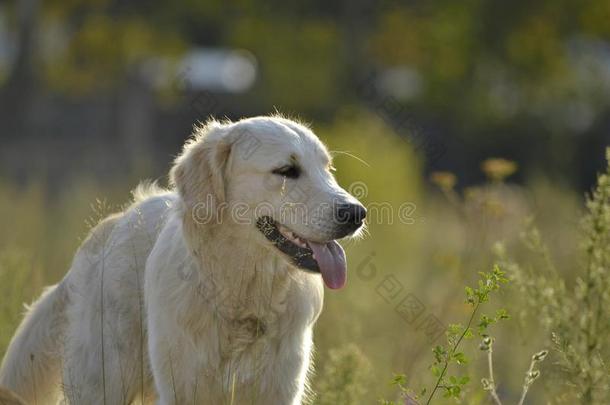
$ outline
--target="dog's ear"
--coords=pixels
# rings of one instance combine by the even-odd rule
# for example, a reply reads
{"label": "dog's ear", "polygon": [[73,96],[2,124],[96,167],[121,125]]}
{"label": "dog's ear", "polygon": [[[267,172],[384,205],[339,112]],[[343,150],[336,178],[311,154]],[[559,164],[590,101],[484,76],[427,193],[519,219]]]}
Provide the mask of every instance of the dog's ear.
{"label": "dog's ear", "polygon": [[[186,143],[182,152],[175,161],[170,173],[170,182],[177,190],[193,218],[202,214],[211,215],[216,215],[219,205],[225,201],[225,185],[224,172],[231,150],[227,127],[213,120],[202,127],[197,128],[193,137]],[[200,211],[197,214],[194,210]]]}

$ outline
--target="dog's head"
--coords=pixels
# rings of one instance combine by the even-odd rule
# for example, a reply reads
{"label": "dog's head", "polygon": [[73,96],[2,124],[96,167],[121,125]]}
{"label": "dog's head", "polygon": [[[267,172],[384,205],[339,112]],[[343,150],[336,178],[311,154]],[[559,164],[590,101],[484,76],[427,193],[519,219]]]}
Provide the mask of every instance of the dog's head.
{"label": "dog's head", "polygon": [[344,251],[336,240],[354,234],[362,227],[366,210],[357,200],[338,185],[332,173],[331,157],[325,147],[310,129],[303,125],[281,117],[257,117],[233,123],[210,122],[197,130],[195,137],[187,143],[183,152],[176,160],[170,176],[184,202],[193,221],[210,231],[224,224],[254,227],[258,228],[259,242],[265,244],[298,268],[320,273],[329,288],[342,288],[346,279],[346,264]]}

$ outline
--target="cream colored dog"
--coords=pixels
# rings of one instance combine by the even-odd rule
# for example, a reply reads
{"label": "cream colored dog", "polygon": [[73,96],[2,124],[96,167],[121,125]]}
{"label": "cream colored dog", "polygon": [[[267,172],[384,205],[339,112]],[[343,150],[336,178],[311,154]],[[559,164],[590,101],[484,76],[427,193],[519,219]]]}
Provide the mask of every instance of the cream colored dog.
{"label": "cream colored dog", "polygon": [[48,289],[29,311],[10,345],[0,371],[0,384],[18,393],[29,403],[49,403],[63,396],[71,404],[120,404],[155,401],[161,404],[300,404],[306,390],[312,343],[312,328],[323,306],[323,282],[330,288],[341,288],[347,279],[344,251],[335,240],[352,234],[361,228],[366,210],[337,184],[331,172],[331,160],[324,146],[306,126],[281,117],[257,117],[233,123],[212,121],[199,128],[176,160],[169,176],[174,190],[162,190],[152,186],[141,186],[134,192],[135,202],[125,211],[106,218],[94,228],[77,253],[70,270],[61,283]]}

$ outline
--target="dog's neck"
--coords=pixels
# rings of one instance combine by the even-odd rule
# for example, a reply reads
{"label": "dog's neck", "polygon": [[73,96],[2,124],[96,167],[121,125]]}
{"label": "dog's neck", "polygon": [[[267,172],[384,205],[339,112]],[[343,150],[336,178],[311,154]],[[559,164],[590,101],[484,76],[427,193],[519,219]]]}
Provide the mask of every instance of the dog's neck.
{"label": "dog's neck", "polygon": [[282,311],[284,309],[277,303],[284,302],[290,286],[294,281],[295,270],[270,247],[264,246],[256,228],[243,225],[223,226],[222,232],[199,232],[192,246],[193,253],[198,263],[200,283],[200,294],[215,310],[219,316],[235,319],[247,318],[253,316],[263,316],[267,313]]}
{"label": "dog's neck", "polygon": [[184,219],[182,232],[188,251],[190,273],[186,274],[187,280],[173,280],[174,287],[172,291],[176,304],[176,320],[188,333],[197,347],[211,339],[227,343],[220,347],[220,357],[211,360],[220,367],[223,359],[252,348],[278,341],[279,337],[297,331],[302,331],[313,324],[321,312],[323,299],[323,288],[321,278],[294,268],[269,244],[254,226],[247,228],[234,228],[225,224],[214,232],[188,227],[188,221]]}

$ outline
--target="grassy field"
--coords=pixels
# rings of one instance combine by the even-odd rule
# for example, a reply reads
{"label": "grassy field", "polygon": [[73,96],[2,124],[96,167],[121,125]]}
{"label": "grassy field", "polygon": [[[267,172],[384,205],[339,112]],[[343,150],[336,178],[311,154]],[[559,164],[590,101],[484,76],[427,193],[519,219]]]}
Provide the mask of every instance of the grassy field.
{"label": "grassy field", "polygon": [[[465,301],[464,286],[476,283],[480,271],[490,271],[496,262],[505,270],[510,281],[486,303],[485,314],[504,307],[512,318],[493,326],[496,391],[505,404],[518,403],[531,355],[543,349],[550,349],[549,358],[541,363],[541,376],[530,389],[527,403],[608,403],[607,370],[602,347],[608,341],[607,328],[599,323],[594,330],[587,329],[594,314],[581,313],[583,320],[569,314],[554,314],[553,298],[561,308],[563,302],[556,295],[575,295],[574,300],[564,304],[575,314],[579,308],[591,311],[599,305],[607,324],[608,297],[587,305],[577,295],[597,297],[595,289],[608,282],[607,275],[597,274],[603,280],[591,281],[586,252],[602,256],[593,272],[608,273],[608,251],[592,253],[581,246],[587,236],[580,219],[586,210],[584,196],[542,177],[530,178],[525,185],[511,184],[509,173],[493,173],[501,168],[487,167],[490,180],[456,193],[448,173],[435,178],[437,185],[422,176],[420,160],[406,142],[396,137],[375,119],[356,122],[348,117],[331,127],[317,130],[335,152],[339,181],[377,213],[369,218],[369,229],[364,239],[345,242],[349,265],[348,287],[340,291],[326,291],[325,309],[315,329],[316,373],[313,382],[317,404],[377,404],[380,399],[399,400],[399,387],[390,384],[395,374],[405,374],[410,387],[431,387],[436,380],[428,368],[433,362],[432,348],[445,342],[445,330],[451,324],[467,322],[471,309]],[[23,313],[23,304],[31,302],[45,286],[59,281],[70,265],[71,257],[90,226],[88,217],[94,222],[100,204],[110,207],[110,212],[128,201],[128,192],[136,183],[118,181],[112,186],[102,186],[90,179],[75,180],[60,190],[48,190],[45,184],[17,186],[8,182],[0,183],[0,355],[2,355]],[[471,379],[463,388],[461,404],[491,403],[480,381],[487,376],[487,353],[479,348],[480,337],[475,337],[463,343],[467,364],[450,366]],[[577,347],[570,358],[570,347],[561,349],[566,340],[553,342],[551,331],[568,340],[567,346],[579,344],[585,334],[599,336],[591,350],[581,353]],[[608,231],[610,202],[602,209],[602,220],[588,226]],[[556,279],[562,281],[554,284],[545,276],[550,259]],[[597,370],[588,374],[586,369],[574,375],[568,364]],[[431,403],[456,403],[439,393]],[[547,251],[537,248],[538,233],[546,242]],[[584,279],[590,281],[580,291],[573,291]],[[586,384],[596,387],[592,392],[585,392]],[[581,332],[572,330],[577,324],[584,328]],[[355,128],[363,135],[357,138],[353,134]]]}

